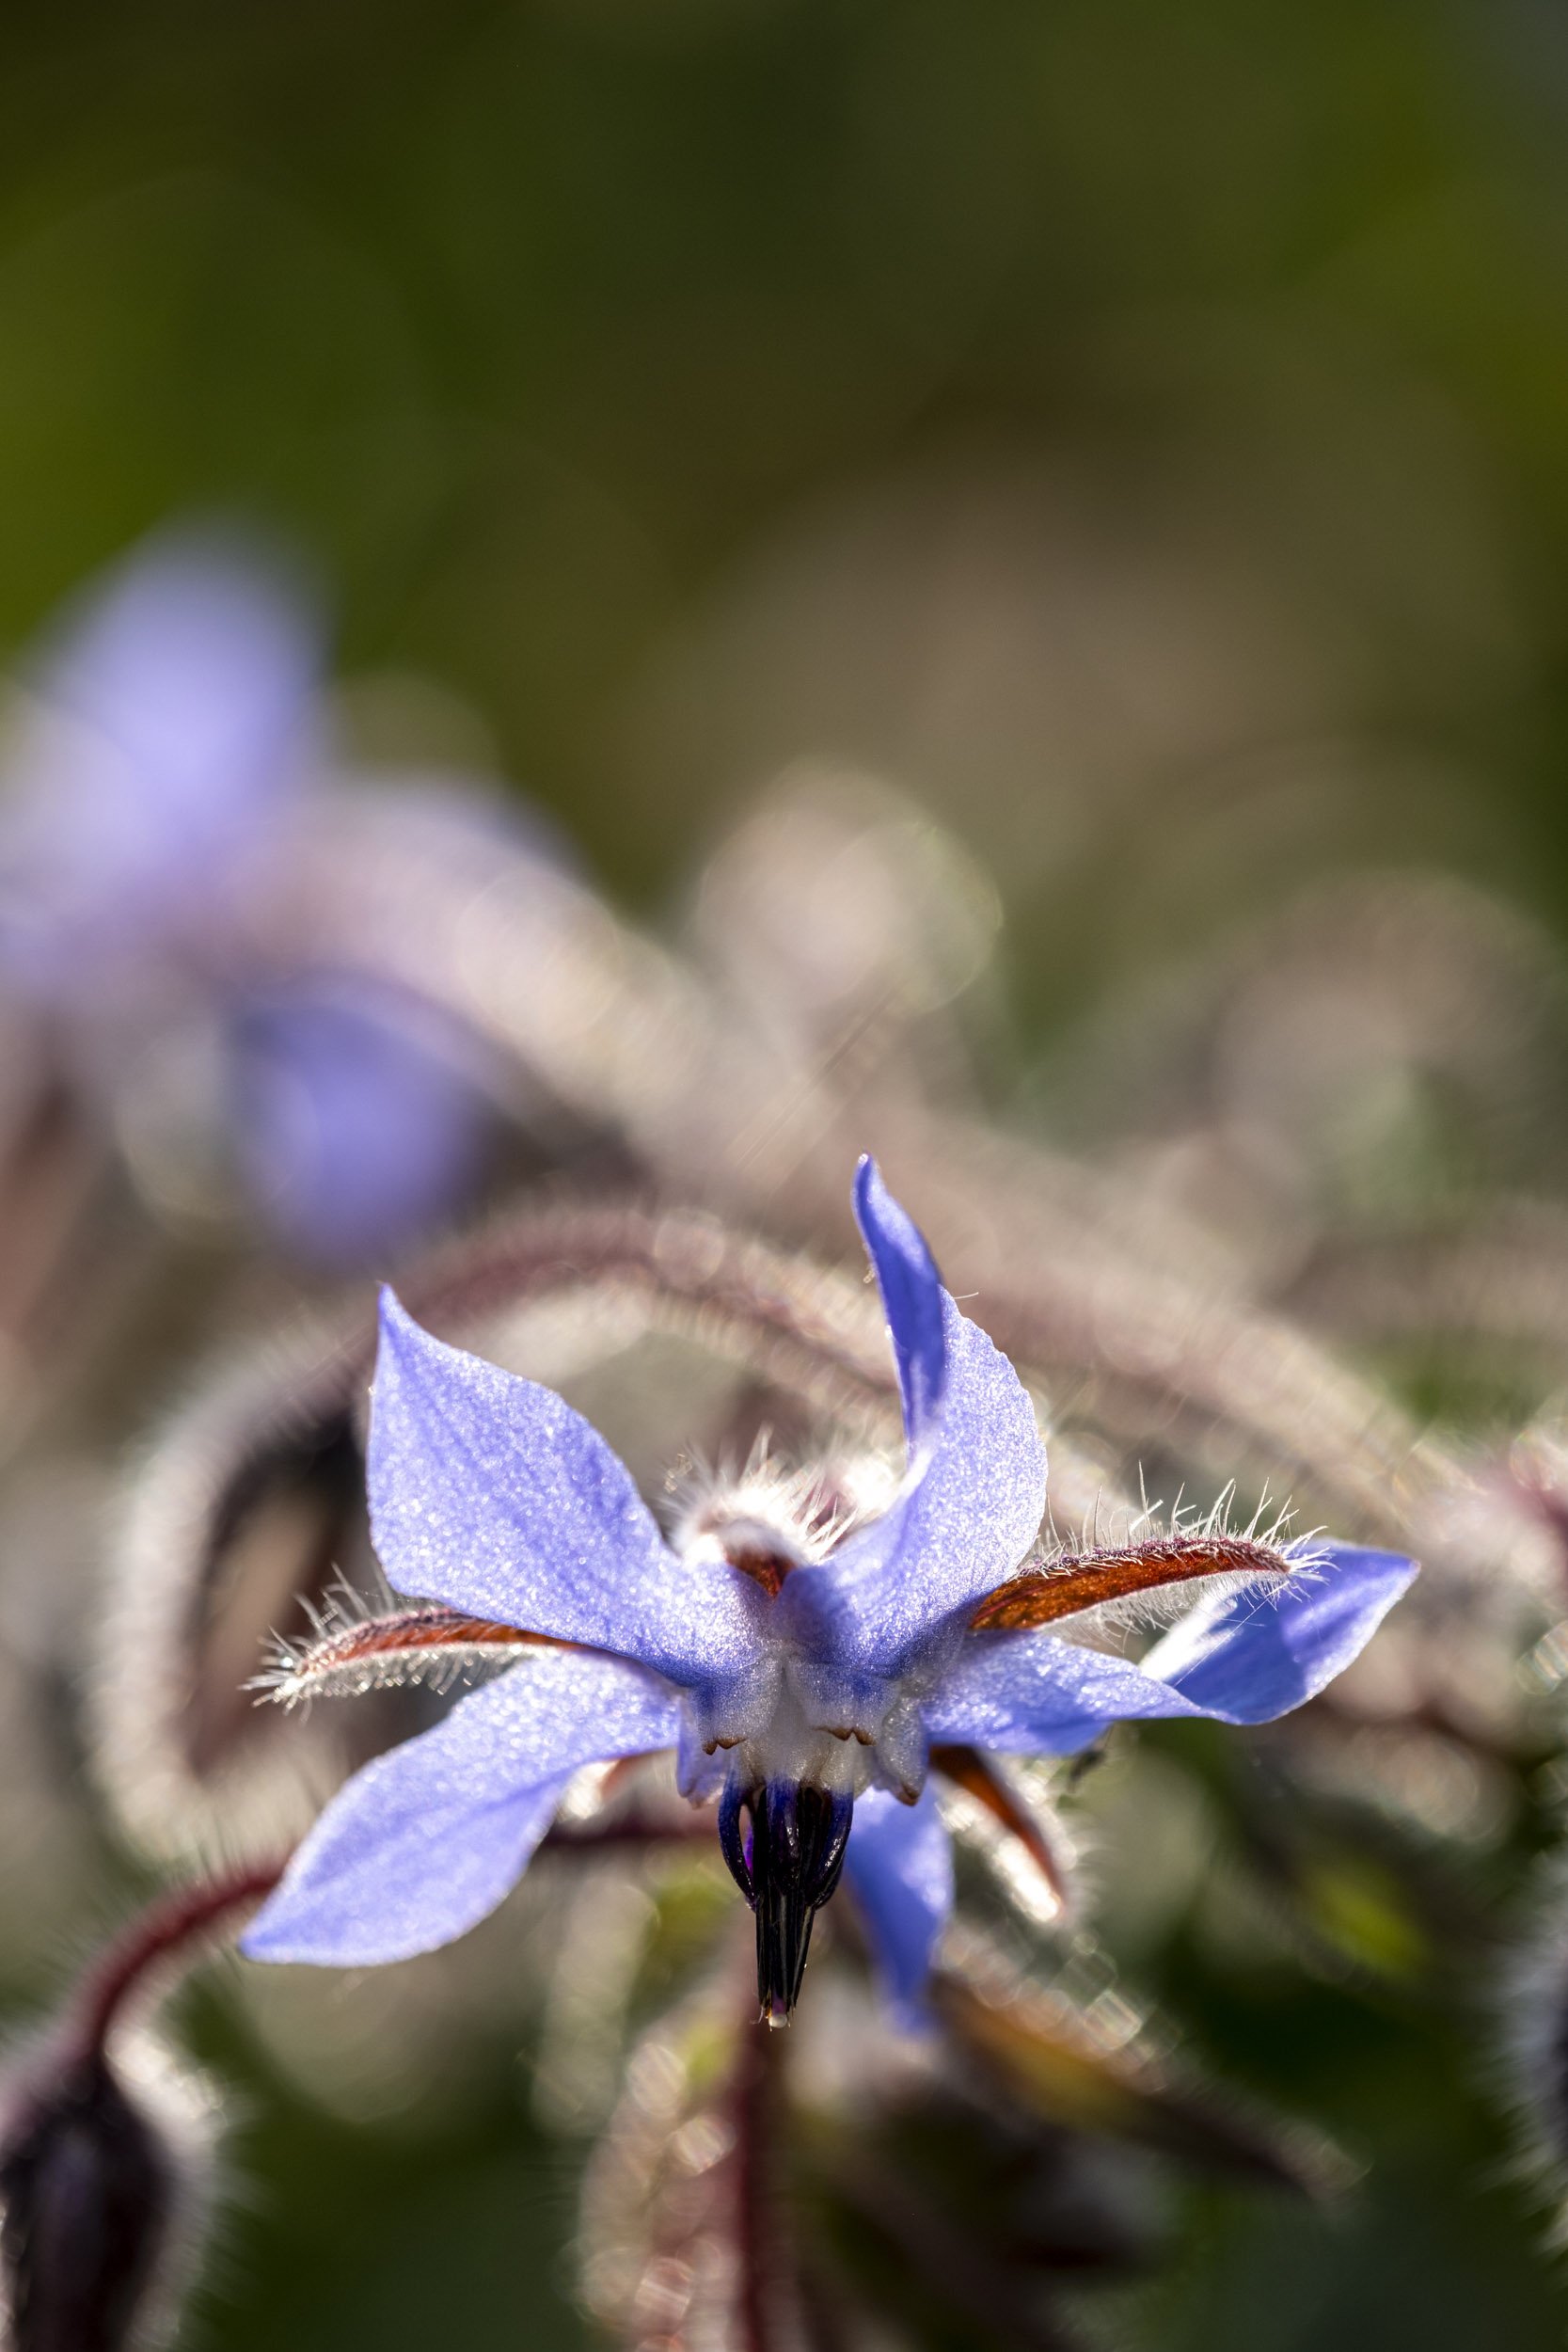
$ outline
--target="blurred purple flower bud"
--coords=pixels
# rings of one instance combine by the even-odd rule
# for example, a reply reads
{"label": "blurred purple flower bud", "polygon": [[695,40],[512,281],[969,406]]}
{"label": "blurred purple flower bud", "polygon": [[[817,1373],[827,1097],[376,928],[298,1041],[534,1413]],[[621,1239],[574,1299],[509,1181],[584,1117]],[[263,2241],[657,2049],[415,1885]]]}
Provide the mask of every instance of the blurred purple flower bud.
{"label": "blurred purple flower bud", "polygon": [[102,2050],[91,2050],[62,2065],[53,2055],[16,2087],[0,2120],[0,2280],[9,2352],[116,2352],[134,2341],[174,2236],[180,2181],[179,2162],[149,2109],[134,2099]]}
{"label": "blurred purple flower bud", "polygon": [[174,2307],[207,2199],[211,2105],[144,2034],[124,2042],[118,2033],[125,2011],[173,1968],[188,1966],[214,1931],[277,1883],[277,1866],[258,1864],[212,1883],[182,1888],[151,1905],[90,1968],[60,2022],[0,2090],[0,2320],[6,2352],[112,2352],[149,2341]]}

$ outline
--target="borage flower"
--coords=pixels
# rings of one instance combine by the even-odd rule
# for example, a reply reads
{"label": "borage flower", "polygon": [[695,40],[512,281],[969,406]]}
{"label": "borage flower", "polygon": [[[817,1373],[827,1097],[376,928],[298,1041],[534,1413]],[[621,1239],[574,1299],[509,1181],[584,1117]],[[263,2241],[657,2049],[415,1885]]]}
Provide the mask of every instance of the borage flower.
{"label": "borage flower", "polygon": [[[903,1404],[909,1466],[887,1508],[868,1511],[850,1479],[718,1487],[668,1545],[625,1468],[591,1426],[553,1392],[433,1339],[386,1293],[368,1459],[374,1541],[394,1586],[432,1604],[328,1634],[286,1678],[282,1695],[368,1679],[402,1661],[506,1667],[437,1725],[364,1768],[331,1803],[243,1944],[256,1959],[352,1964],[391,1962],[453,1940],[494,1908],[527,1866],[575,1772],[586,1763],[674,1748],[682,1791],[698,1802],[716,1796],[722,1854],[755,1914],[759,1996],[766,2018],[783,2023],[799,1995],[813,1917],[847,1875],[888,1994],[913,2015],[954,1895],[952,1856],[928,1772],[933,1762],[974,1786],[990,1752],[1072,1754],[1119,1720],[1188,1715],[1255,1724],[1297,1707],[1349,1663],[1417,1571],[1404,1557],[1338,1544],[1274,1546],[1201,1532],[1024,1569],[1045,1510],[1046,1459],[1030,1400],[1011,1366],[944,1290],[921,1235],[867,1159],[857,1171],[855,1205],[890,1327]],[[1201,1581],[1210,1589],[1137,1666],[1045,1628],[1153,1587]]]}

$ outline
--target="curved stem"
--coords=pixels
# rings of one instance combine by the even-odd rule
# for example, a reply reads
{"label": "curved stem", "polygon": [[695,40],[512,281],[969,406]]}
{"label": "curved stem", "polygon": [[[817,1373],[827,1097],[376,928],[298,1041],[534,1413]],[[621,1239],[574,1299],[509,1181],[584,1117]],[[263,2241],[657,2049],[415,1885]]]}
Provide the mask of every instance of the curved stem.
{"label": "curved stem", "polygon": [[177,1889],[154,1900],[95,1959],[79,1986],[71,2038],[84,2058],[100,2054],[123,2008],[150,1973],[210,1933],[228,1915],[261,1900],[276,1887],[286,1863],[282,1860],[245,1867],[219,1880]]}

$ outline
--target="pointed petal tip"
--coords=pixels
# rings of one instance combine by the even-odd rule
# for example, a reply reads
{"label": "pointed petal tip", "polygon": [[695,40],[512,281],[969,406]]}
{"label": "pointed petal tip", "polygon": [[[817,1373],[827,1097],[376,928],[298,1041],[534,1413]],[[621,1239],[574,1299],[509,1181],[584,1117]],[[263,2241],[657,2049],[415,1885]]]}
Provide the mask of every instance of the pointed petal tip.
{"label": "pointed petal tip", "polygon": [[[245,1960],[264,1964],[307,1965],[359,1965],[363,1956],[344,1935],[342,1919],[335,1921],[336,1933],[323,1934],[320,1893],[311,1887],[309,1860],[302,1865],[298,1852],[283,1878],[236,1941],[235,1949]],[[377,1962],[387,1956],[377,1950],[369,1957]]]}
{"label": "pointed petal tip", "polygon": [[929,1782],[912,1809],[884,1791],[873,1789],[860,1800],[844,1863],[865,1932],[883,2001],[895,2022],[912,2032],[928,2024],[927,2005],[929,1975],[955,1900],[952,1842],[940,1812],[934,1788]]}
{"label": "pointed petal tip", "polygon": [[315,1958],[309,1933],[301,1934],[299,1923],[293,1915],[297,1899],[286,1876],[254,1916],[235,1944],[235,1950],[245,1960],[266,1963],[310,1963]]}
{"label": "pointed petal tip", "polygon": [[383,1282],[377,1290],[377,1347],[371,1385],[372,1396],[382,1375],[388,1367],[406,1359],[420,1343],[429,1343],[430,1337],[409,1313],[389,1283]]}
{"label": "pointed petal tip", "polygon": [[912,1452],[932,1440],[940,1420],[947,1380],[946,1301],[938,1269],[921,1230],[886,1185],[875,1160],[867,1153],[857,1164],[852,1190],[855,1216],[877,1279],[893,1341],[904,1409],[906,1435]]}
{"label": "pointed petal tip", "polygon": [[921,1231],[886,1187],[869,1154],[856,1168],[855,1202],[891,1337],[901,1396],[909,1466],[899,1496],[882,1516],[848,1536],[829,1560],[796,1571],[775,1603],[780,1629],[793,1632],[815,1658],[832,1655],[856,1671],[892,1672],[955,1611],[973,1604],[1014,1569],[1037,1534],[1045,1502],[1045,1459],[1033,1405],[1012,1366],[980,1327],[968,1320],[945,1290]]}
{"label": "pointed petal tip", "polygon": [[1200,1606],[1165,1634],[1142,1661],[1144,1673],[1167,1680],[1208,1714],[1241,1724],[1275,1720],[1316,1695],[1357,1657],[1418,1573],[1418,1564],[1406,1555],[1344,1542],[1305,1542],[1298,1552],[1303,1573],[1289,1579],[1260,1605],[1256,1596],[1242,1592],[1215,1607]]}
{"label": "pointed petal tip", "polygon": [[391,1284],[383,1282],[378,1292],[376,1371],[390,1362],[409,1372],[422,1371],[438,1361],[462,1359],[465,1352],[440,1340],[409,1311]]}
{"label": "pointed petal tip", "polygon": [[400,1333],[413,1324],[413,1320],[390,1282],[382,1282],[378,1289],[378,1325],[383,1333]]}
{"label": "pointed petal tip", "polygon": [[933,1286],[940,1284],[940,1276],[923,1232],[888,1185],[873,1154],[863,1153],[857,1163],[852,1181],[852,1202],[864,1245],[880,1273],[880,1254],[894,1249],[918,1268]]}
{"label": "pointed petal tip", "polygon": [[254,1926],[235,1947],[243,1959],[264,1965],[347,1968],[388,1965],[418,1955],[429,1946],[417,1943],[405,1948],[370,1937],[358,1944],[340,1931],[335,1937],[312,1937],[308,1927],[293,1926],[287,1916],[261,1931]]}

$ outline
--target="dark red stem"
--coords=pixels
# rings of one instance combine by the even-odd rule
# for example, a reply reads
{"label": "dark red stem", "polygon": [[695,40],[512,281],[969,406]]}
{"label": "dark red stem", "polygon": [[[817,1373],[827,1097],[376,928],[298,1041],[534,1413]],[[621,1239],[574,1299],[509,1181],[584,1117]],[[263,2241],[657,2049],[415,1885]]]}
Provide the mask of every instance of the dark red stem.
{"label": "dark red stem", "polygon": [[[70,2038],[84,2058],[100,2051],[120,2010],[147,1976],[209,1934],[228,1915],[262,1900],[277,1886],[287,1858],[244,1867],[229,1876],[175,1889],[152,1901],[92,1963],[78,1988]],[[579,1850],[671,1842],[712,1833],[709,1822],[694,1817],[691,1826],[613,1823],[604,1827],[555,1827],[545,1841],[550,1847]]]}
{"label": "dark red stem", "polygon": [[226,1877],[179,1888],[154,1900],[96,1958],[79,1985],[71,2038],[85,2058],[100,2052],[122,2008],[149,1974],[211,1932],[228,1915],[261,1900],[276,1887],[285,1864],[280,1860],[240,1868]]}
{"label": "dark red stem", "polygon": [[789,2320],[796,2301],[789,2268],[791,2224],[781,2149],[783,2117],[782,2070],[787,2048],[786,2032],[768,2027],[743,2032],[735,2080],[736,2235],[739,2257],[738,2309],[742,2352],[778,2352],[797,2340]]}

